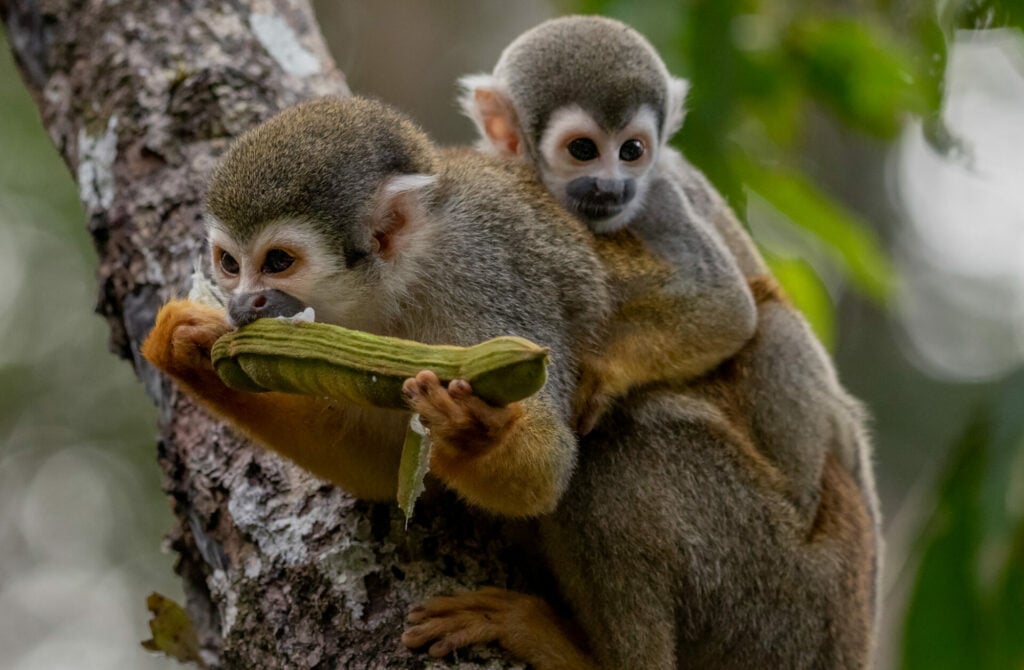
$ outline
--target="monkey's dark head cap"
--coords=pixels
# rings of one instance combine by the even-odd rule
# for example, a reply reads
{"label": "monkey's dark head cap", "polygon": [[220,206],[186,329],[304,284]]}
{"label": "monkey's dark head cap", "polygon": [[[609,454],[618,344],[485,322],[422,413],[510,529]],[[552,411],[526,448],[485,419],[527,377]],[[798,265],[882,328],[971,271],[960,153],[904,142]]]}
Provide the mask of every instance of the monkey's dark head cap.
{"label": "monkey's dark head cap", "polygon": [[303,103],[285,110],[239,137],[224,156],[211,179],[207,199],[208,212],[230,228],[233,234],[244,240],[260,230],[268,223],[286,216],[343,227],[366,213],[373,195],[383,180],[390,176],[404,174],[432,174],[436,169],[435,149],[425,134],[403,115],[385,104],[370,99],[326,97]]}
{"label": "monkey's dark head cap", "polygon": [[651,105],[658,116],[659,127],[664,124],[668,93],[668,72],[662,60],[650,43],[634,29],[619,21],[595,16],[568,16],[547,21],[521,35],[506,48],[493,73],[506,84],[523,128],[529,135],[527,142],[536,142],[553,111],[570,104],[578,104],[608,130],[621,128],[643,103]]}

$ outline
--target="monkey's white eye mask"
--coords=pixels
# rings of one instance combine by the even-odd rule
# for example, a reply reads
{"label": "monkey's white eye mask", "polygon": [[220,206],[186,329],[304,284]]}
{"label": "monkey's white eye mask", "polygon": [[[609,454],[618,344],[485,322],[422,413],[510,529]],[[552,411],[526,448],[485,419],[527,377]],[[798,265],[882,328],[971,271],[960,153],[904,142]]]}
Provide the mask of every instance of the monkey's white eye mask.
{"label": "monkey's white eye mask", "polygon": [[222,309],[226,309],[227,297],[221,289],[207,277],[203,271],[199,262],[194,263],[194,270],[191,276],[191,287],[188,296],[189,301],[211,307]]}

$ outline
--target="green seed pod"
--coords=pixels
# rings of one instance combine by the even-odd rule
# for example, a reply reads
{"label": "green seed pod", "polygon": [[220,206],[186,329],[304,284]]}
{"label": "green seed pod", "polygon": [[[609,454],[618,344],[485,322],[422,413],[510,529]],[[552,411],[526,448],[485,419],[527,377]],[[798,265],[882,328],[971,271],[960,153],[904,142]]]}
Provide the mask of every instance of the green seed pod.
{"label": "green seed pod", "polygon": [[498,337],[470,347],[425,344],[391,337],[379,336],[322,323],[295,323],[274,319],[261,319],[218,339],[212,350],[213,363],[221,379],[231,388],[250,392],[275,391],[340,398],[358,404],[406,410],[406,402],[401,392],[402,382],[422,370],[432,370],[444,384],[454,379],[467,379],[478,397],[493,405],[502,406],[536,393],[545,384],[548,350],[520,337]]}

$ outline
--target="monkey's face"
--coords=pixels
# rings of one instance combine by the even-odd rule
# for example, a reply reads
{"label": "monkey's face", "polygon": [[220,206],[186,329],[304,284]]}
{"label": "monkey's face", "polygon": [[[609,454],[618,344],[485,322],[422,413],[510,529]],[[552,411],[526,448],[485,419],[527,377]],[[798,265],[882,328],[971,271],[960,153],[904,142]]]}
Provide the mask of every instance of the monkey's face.
{"label": "monkey's face", "polygon": [[333,252],[333,248],[316,226],[298,221],[284,220],[269,224],[249,239],[241,240],[233,236],[226,227],[216,221],[211,222],[209,232],[212,272],[217,283],[229,298],[228,313],[235,325],[242,325],[261,317],[292,316],[307,307],[313,307],[318,322],[353,325],[354,316],[362,311],[371,288],[366,267],[349,267],[343,257]]}
{"label": "monkey's face", "polygon": [[599,125],[592,116],[576,105],[555,110],[537,144],[540,156],[539,172],[544,183],[566,208],[584,220],[593,231],[600,233],[609,232],[629,223],[642,205],[651,167],[655,164],[659,147],[657,114],[648,106],[643,106],[618,130],[609,130]]}

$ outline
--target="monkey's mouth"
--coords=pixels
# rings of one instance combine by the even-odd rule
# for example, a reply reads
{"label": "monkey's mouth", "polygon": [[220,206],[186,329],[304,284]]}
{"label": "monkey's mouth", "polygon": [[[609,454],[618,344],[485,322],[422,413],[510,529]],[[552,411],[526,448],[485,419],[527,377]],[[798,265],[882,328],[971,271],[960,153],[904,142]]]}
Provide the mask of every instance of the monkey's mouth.
{"label": "monkey's mouth", "polygon": [[597,202],[590,200],[574,200],[573,205],[571,209],[583,218],[594,221],[598,221],[613,218],[622,212],[625,208],[625,204],[606,202]]}

